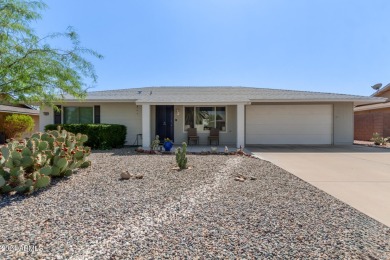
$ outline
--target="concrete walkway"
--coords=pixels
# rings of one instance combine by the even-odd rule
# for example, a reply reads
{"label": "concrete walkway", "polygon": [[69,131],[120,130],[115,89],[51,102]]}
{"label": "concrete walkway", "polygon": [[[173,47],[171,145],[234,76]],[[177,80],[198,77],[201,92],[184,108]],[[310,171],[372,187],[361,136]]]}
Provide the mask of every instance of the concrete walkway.
{"label": "concrete walkway", "polygon": [[390,149],[384,149],[353,145],[349,146],[318,146],[314,147],[300,146],[273,146],[247,147],[255,156],[273,163],[311,184],[344,202],[375,219],[390,227]]}

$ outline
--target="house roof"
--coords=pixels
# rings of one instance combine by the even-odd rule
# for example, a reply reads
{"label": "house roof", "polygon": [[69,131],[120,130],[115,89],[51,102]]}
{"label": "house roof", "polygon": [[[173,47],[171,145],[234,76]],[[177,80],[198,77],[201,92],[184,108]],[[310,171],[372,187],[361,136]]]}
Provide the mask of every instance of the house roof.
{"label": "house roof", "polygon": [[390,102],[387,102],[383,103],[378,103],[366,105],[360,106],[355,107],[354,110],[355,112],[360,111],[374,110],[379,109],[390,108]]}
{"label": "house roof", "polygon": [[[389,108],[390,106],[390,99],[389,101],[388,99],[384,101],[367,104],[361,104],[353,109],[355,110],[353,111],[361,111],[374,110],[378,109]],[[390,84],[387,84],[386,86],[380,89],[373,93],[370,97],[377,97],[375,98],[383,97],[383,94],[389,91],[390,91]]]}
{"label": "house roof", "polygon": [[[104,102],[117,101],[133,101],[139,103],[168,103],[172,104],[179,103],[241,103],[262,102],[307,102],[311,101],[316,102],[355,102],[355,104],[363,104],[383,102],[387,99],[385,98],[371,97],[352,95],[329,93],[302,91],[244,87],[147,87],[143,88],[136,88],[88,92],[85,101],[100,101]],[[67,101],[77,100],[69,96],[64,98]]]}
{"label": "house roof", "polygon": [[22,114],[35,115],[39,115],[39,111],[31,108],[20,107],[14,106],[4,105],[0,105],[0,112],[7,113],[15,113]]}
{"label": "house roof", "polygon": [[371,97],[379,97],[384,93],[390,90],[390,84],[387,84],[386,86],[378,90],[371,95]]}

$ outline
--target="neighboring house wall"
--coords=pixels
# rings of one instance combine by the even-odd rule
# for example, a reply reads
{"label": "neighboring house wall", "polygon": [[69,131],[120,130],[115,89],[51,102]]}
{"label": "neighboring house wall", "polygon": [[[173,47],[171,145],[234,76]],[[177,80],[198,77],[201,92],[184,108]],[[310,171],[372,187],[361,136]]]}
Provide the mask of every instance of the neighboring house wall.
{"label": "neighboring house wall", "polygon": [[371,140],[373,133],[379,133],[381,136],[388,137],[390,136],[390,108],[383,108],[385,109],[380,109],[363,111],[359,111],[355,112],[355,128],[354,135],[356,140]]}
{"label": "neighboring house wall", "polygon": [[[138,106],[134,103],[125,102],[121,103],[87,103],[69,102],[65,104],[60,104],[63,106],[92,107],[96,105],[100,105],[101,115],[101,123],[114,124],[121,124],[126,126],[127,128],[126,145],[133,145],[135,142],[138,134],[142,133],[142,111],[140,106]],[[49,107],[42,107],[40,115],[41,116],[40,131],[43,131],[45,126],[48,124],[54,124],[54,119],[53,108]],[[48,115],[44,115],[44,112],[48,112]]]}
{"label": "neighboring house wall", "polygon": [[34,121],[34,128],[33,132],[36,133],[34,132],[39,132],[40,120],[39,115],[34,115],[36,116],[32,116],[32,117]]}
{"label": "neighboring house wall", "polygon": [[[390,137],[390,103],[383,103],[389,105],[388,107],[384,108],[364,110],[362,111],[356,111],[354,114],[354,140],[360,140],[368,141],[373,137],[373,133],[377,133],[384,137]],[[373,96],[377,97],[390,98],[390,90],[383,89],[377,92]],[[364,105],[362,108],[364,109]]]}

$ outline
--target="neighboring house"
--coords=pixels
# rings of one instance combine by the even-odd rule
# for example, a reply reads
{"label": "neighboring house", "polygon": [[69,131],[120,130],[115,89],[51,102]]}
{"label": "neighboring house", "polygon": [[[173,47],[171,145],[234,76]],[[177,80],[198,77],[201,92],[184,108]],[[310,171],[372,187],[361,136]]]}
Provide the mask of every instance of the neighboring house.
{"label": "neighboring house", "polygon": [[[33,107],[27,105],[21,104],[14,104],[7,101],[4,97],[5,94],[1,94],[0,97],[0,132],[3,132],[3,123],[6,116],[12,114],[22,114],[31,116],[33,118],[35,125],[35,129],[31,132],[38,132],[40,123],[39,122],[39,111]],[[32,133],[25,133],[24,136],[25,137],[31,134]]]}
{"label": "neighboring house", "polygon": [[[388,100],[384,103],[368,104],[355,107],[354,112],[355,116],[354,135],[355,140],[370,140],[374,133],[378,133],[382,136],[386,137],[390,137],[390,101]],[[390,84],[382,89],[380,89],[374,93],[371,97],[382,98],[390,98]]]}
{"label": "neighboring house", "polygon": [[143,147],[148,147],[157,133],[161,137],[173,139],[177,145],[187,140],[186,129],[190,127],[198,128],[200,144],[207,144],[210,127],[217,127],[220,131],[220,144],[238,146],[265,144],[353,144],[353,109],[355,105],[375,103],[385,101],[380,98],[338,94],[241,87],[149,87],[141,88],[89,92],[85,100],[80,101],[68,96],[61,105],[61,113],[54,112],[52,108],[46,107],[41,107],[41,131],[46,124],[59,123],[113,123],[127,125],[127,144],[132,145],[142,133]]}

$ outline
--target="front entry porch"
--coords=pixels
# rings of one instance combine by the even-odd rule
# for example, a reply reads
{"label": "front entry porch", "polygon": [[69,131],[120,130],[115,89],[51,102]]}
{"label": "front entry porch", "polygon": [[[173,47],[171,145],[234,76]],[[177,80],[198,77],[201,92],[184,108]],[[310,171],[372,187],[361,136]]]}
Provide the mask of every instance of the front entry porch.
{"label": "front entry porch", "polygon": [[159,135],[161,143],[165,137],[173,140],[176,146],[183,142],[187,142],[188,137],[187,128],[196,128],[199,139],[199,145],[188,144],[191,147],[199,147],[193,149],[200,150],[205,149],[209,151],[211,146],[217,146],[217,141],[209,145],[210,130],[214,128],[219,128],[219,147],[223,150],[225,146],[236,149],[240,147],[244,148],[245,144],[245,104],[160,104],[136,104],[142,106],[142,145],[144,149],[150,149],[151,141],[154,140],[156,135]]}

